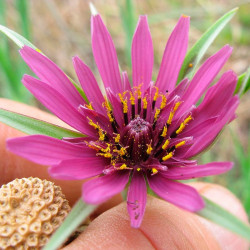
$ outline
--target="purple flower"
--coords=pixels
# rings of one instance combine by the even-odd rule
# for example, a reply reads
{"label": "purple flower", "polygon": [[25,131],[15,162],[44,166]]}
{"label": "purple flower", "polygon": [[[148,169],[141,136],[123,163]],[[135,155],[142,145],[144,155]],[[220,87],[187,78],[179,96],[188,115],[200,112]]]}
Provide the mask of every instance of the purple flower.
{"label": "purple flower", "polygon": [[[77,57],[73,58],[74,67],[81,85],[89,101],[85,101],[65,74],[51,61],[47,57],[27,46],[23,47],[20,52],[25,61],[41,80],[25,75],[22,81],[32,94],[54,114],[84,135],[79,138],[65,138],[61,140],[41,135],[34,135],[8,140],[8,146],[11,151],[34,162],[51,166],[48,171],[55,178],[76,180],[95,177],[83,184],[83,200],[88,203],[95,204],[101,203],[123,190],[130,181],[127,200],[127,205],[132,227],[139,227],[142,221],[147,199],[147,185],[161,198],[189,211],[198,211],[204,207],[203,200],[194,188],[177,181],[223,173],[232,168],[232,162],[214,162],[198,166],[196,161],[191,159],[209,146],[227,123],[235,118],[235,111],[239,102],[238,97],[233,95],[237,79],[236,75],[231,71],[224,73],[215,85],[208,88],[231,54],[232,48],[227,45],[205,61],[191,80],[185,79],[176,87],[178,75],[188,47],[189,17],[184,16],[180,18],[167,43],[162,60],[159,73],[155,82],[152,81],[153,58],[153,46],[146,15],[140,17],[134,36],[132,44],[132,88],[126,72],[120,73],[116,51],[110,35],[100,16],[96,14],[91,21],[93,54],[105,87],[105,94],[103,95],[91,70]],[[199,106],[195,105],[206,91],[205,97]]]}

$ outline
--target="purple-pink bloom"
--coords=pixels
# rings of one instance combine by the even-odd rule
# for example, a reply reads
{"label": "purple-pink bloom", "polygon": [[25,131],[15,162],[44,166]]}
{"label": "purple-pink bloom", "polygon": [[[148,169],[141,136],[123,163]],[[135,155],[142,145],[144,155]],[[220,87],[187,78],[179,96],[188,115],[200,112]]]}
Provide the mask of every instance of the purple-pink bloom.
{"label": "purple-pink bloom", "polygon": [[[181,16],[166,45],[156,82],[152,82],[153,57],[153,45],[146,15],[140,17],[132,42],[132,86],[126,72],[120,73],[116,51],[110,35],[100,16],[94,15],[91,20],[93,54],[105,87],[105,94],[102,93],[94,76],[88,66],[77,57],[72,60],[80,83],[90,103],[85,101],[65,74],[49,59],[32,48],[25,46],[19,51],[24,60],[39,78],[39,80],[27,75],[24,76],[22,82],[37,99],[53,113],[76,130],[84,135],[79,138],[65,138],[61,140],[42,135],[27,136],[8,140],[8,147],[11,151],[36,163],[50,165],[49,172],[54,178],[78,180],[95,177],[83,184],[82,195],[84,201],[91,204],[100,204],[123,190],[130,181],[127,198],[127,205],[132,227],[140,227],[145,210],[147,195],[147,185],[161,198],[189,211],[198,211],[204,207],[204,202],[195,189],[178,181],[224,173],[233,167],[231,162],[214,162],[198,166],[196,161],[190,159],[201,152],[213,142],[224,126],[235,118],[235,111],[239,102],[238,97],[233,95],[237,80],[236,74],[232,71],[225,72],[214,86],[209,87],[231,54],[232,48],[227,45],[206,60],[191,80],[183,79],[176,87],[178,75],[188,48],[189,17]],[[200,105],[195,105],[205,92],[206,94]]]}

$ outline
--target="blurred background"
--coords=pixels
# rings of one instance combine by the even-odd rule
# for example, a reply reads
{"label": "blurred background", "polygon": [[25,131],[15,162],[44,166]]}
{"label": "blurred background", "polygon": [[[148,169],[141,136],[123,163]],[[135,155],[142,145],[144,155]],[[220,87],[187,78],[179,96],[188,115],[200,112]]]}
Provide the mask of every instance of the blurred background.
{"label": "blurred background", "polygon": [[[239,10],[231,21],[224,29],[209,49],[205,57],[206,58],[214,53],[224,45],[229,44],[234,47],[233,53],[223,70],[232,69],[239,75],[245,72],[249,66],[250,58],[250,1],[242,0],[235,1],[217,0],[206,1],[202,0],[144,0],[117,0],[92,0],[94,5],[102,16],[113,38],[116,48],[121,68],[131,74],[131,65],[130,50],[133,33],[139,14],[147,14],[154,44],[154,76],[156,78],[166,42],[169,35],[181,14],[190,15],[191,19],[189,49],[200,37],[204,31],[226,12],[238,6]],[[91,49],[90,19],[89,0],[0,0],[0,23],[17,32],[29,40],[58,65],[72,78],[76,80],[71,60],[73,55],[77,55],[89,65],[100,82],[101,81],[94,62]],[[243,203],[250,217],[250,151],[249,140],[250,114],[249,110],[250,106],[249,92],[241,98],[241,103],[237,111],[238,118],[225,129],[212,149],[199,157],[199,163],[205,163],[211,161],[235,161],[235,168],[228,173],[220,176],[205,178],[205,181],[218,183],[230,189]],[[20,57],[16,45],[7,39],[4,35],[0,34],[0,96],[37,106],[43,108],[22,85],[20,81],[24,73],[32,74]]]}

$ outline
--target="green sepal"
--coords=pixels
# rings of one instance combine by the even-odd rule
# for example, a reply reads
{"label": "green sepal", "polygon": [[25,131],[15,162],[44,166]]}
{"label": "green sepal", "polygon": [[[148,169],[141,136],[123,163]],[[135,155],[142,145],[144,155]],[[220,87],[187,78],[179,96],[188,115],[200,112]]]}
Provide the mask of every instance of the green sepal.
{"label": "green sepal", "polygon": [[248,70],[244,73],[238,77],[237,86],[236,84],[235,94],[239,94],[241,96],[243,95],[249,90],[250,86],[250,68],[248,68]]}
{"label": "green sepal", "polygon": [[186,77],[190,78],[194,75],[196,67],[202,58],[209,47],[221,31],[225,26],[232,18],[235,14],[238,9],[239,8],[234,8],[219,19],[208,29],[194,45],[188,52],[185,58],[180,71],[179,74],[177,82],[179,83],[180,81]]}
{"label": "green sepal", "polygon": [[0,122],[19,130],[27,134],[32,135],[37,134],[49,136],[54,138],[61,139],[64,137],[73,137],[71,138],[80,137],[84,137],[85,135],[53,124],[40,120],[33,118],[17,113],[3,109],[0,109]]}

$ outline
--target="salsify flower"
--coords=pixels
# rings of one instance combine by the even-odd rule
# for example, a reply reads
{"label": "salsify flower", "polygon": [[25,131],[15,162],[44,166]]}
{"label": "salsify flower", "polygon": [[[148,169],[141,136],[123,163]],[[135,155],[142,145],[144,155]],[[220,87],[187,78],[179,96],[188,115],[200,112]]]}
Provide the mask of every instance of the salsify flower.
{"label": "salsify flower", "polygon": [[[41,80],[25,75],[22,81],[32,94],[52,112],[62,120],[81,133],[83,137],[57,139],[42,135],[33,135],[8,140],[8,148],[15,153],[37,163],[50,165],[49,172],[54,178],[79,180],[94,177],[83,184],[82,195],[84,201],[91,204],[98,204],[107,200],[124,189],[129,182],[127,205],[132,227],[140,227],[145,210],[148,186],[161,198],[189,211],[198,211],[204,207],[203,200],[194,188],[177,181],[224,173],[232,167],[232,162],[214,162],[198,166],[196,160],[191,159],[209,146],[227,123],[235,119],[235,111],[239,102],[238,97],[233,95],[237,79],[236,75],[231,71],[224,73],[215,85],[208,88],[231,54],[232,48],[227,45],[206,60],[191,80],[183,79],[177,86],[177,78],[188,47],[189,17],[181,16],[166,45],[159,72],[155,82],[152,81],[153,58],[153,46],[146,15],[140,17],[132,42],[132,85],[126,72],[120,73],[116,51],[110,35],[99,14],[91,18],[93,55],[104,84],[105,94],[101,92],[94,76],[88,66],[77,57],[72,60],[79,80],[89,102],[85,101],[65,74],[51,61],[41,53],[25,45],[20,52],[24,60]],[[206,91],[205,97],[200,105],[195,105]]]}

